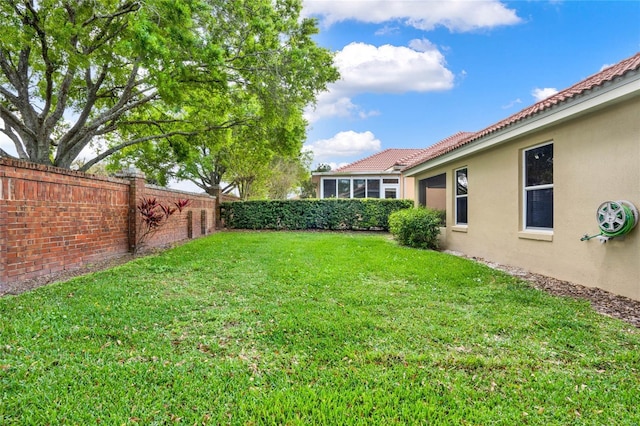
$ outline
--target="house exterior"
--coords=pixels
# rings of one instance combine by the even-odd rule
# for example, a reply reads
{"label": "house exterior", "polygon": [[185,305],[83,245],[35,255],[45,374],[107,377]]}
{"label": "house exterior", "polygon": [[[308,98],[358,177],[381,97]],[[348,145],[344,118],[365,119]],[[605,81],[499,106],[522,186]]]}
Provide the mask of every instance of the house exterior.
{"label": "house exterior", "polygon": [[558,93],[476,133],[459,133],[427,149],[402,171],[405,176],[413,178],[416,204],[446,209],[447,220],[442,235],[443,248],[482,258],[590,287],[597,287],[640,301],[640,224],[622,237],[584,239],[599,233],[606,221],[607,208],[621,201],[630,206],[623,217],[633,219],[633,207],[640,208],[640,52]]}
{"label": "house exterior", "polygon": [[381,152],[334,170],[326,172],[314,172],[311,177],[316,185],[318,198],[371,198],[394,199],[413,199],[413,179],[404,177],[401,172],[416,156],[422,153],[424,149],[387,149]]}

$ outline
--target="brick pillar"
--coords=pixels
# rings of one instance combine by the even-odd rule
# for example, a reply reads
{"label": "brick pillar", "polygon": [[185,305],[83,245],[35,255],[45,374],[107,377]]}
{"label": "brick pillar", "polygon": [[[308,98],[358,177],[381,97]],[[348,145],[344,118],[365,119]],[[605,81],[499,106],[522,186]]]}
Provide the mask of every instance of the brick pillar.
{"label": "brick pillar", "polygon": [[[6,236],[8,232],[7,228],[8,220],[7,208],[5,198],[9,198],[8,193],[8,188],[5,188],[5,183],[7,179],[3,177],[4,173],[0,169],[0,293],[4,291],[4,286],[7,281],[6,270],[7,248],[7,240]],[[0,167],[4,167],[1,163]]]}
{"label": "brick pillar", "polygon": [[135,167],[131,167],[120,172],[115,176],[130,180],[129,191],[128,245],[130,252],[135,253],[137,247],[138,235],[141,229],[141,218],[137,210],[137,205],[144,195],[145,191],[145,174]]}
{"label": "brick pillar", "polygon": [[187,237],[190,239],[194,238],[193,237],[193,212],[194,211],[190,210],[187,213]]}
{"label": "brick pillar", "polygon": [[221,191],[219,185],[215,185],[207,189],[207,193],[214,198],[215,198],[214,202],[213,221],[213,226],[214,230],[217,229],[222,228],[223,224],[221,222],[220,217],[220,213]]}
{"label": "brick pillar", "polygon": [[224,225],[222,222],[220,212],[220,206],[221,198],[219,194],[218,196],[214,197],[215,199],[213,205],[214,205],[213,212],[213,227],[212,231],[215,232],[216,229],[222,229]]}

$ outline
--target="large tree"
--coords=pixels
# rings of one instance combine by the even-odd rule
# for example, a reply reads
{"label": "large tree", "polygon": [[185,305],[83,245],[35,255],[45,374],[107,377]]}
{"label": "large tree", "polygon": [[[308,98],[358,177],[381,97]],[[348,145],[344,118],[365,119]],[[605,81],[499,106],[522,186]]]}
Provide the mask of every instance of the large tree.
{"label": "large tree", "polygon": [[238,193],[242,199],[257,198],[264,198],[268,196],[269,181],[274,173],[274,162],[278,158],[286,160],[293,160],[299,156],[305,132],[305,122],[302,118],[302,110],[293,110],[290,117],[281,117],[278,123],[270,123],[266,126],[243,126],[236,129],[232,132],[232,142],[226,154],[225,162],[226,166],[226,177],[229,182],[228,189],[232,188],[237,189]]}
{"label": "large tree", "polygon": [[[225,40],[225,60],[228,67],[227,75],[234,80],[223,93],[193,92],[188,103],[179,110],[181,119],[188,122],[211,124],[207,130],[195,135],[186,135],[176,130],[176,123],[172,123],[166,108],[161,110],[166,116],[162,122],[164,131],[173,127],[172,137],[127,148],[112,158],[112,169],[133,163],[160,184],[165,184],[170,177],[191,181],[212,195],[219,195],[223,178],[227,183],[226,189],[237,188],[246,196],[264,174],[275,156],[290,159],[298,158],[306,135],[306,123],[302,113],[305,106],[314,102],[318,92],[325,89],[327,82],[336,81],[338,74],[332,63],[332,55],[326,50],[318,47],[311,38],[318,30],[313,20],[299,20],[300,3],[296,1],[276,2],[272,10],[270,0],[265,0],[259,8],[257,2],[247,3],[243,10],[247,13],[229,16],[226,9],[217,10],[216,22],[222,22],[214,31],[221,31],[219,38]],[[139,136],[145,129],[135,129],[134,133]],[[118,133],[125,140],[132,137]]]}
{"label": "large tree", "polygon": [[272,160],[271,165],[267,179],[266,189],[268,199],[281,200],[294,196],[302,198],[308,198],[308,191],[306,186],[310,179],[310,167],[313,157],[311,151],[303,151],[296,157],[289,158],[277,156]]}
{"label": "large tree", "polygon": [[[1,131],[14,142],[19,159],[70,168],[82,150],[93,144],[96,152],[95,158],[85,161],[80,168],[85,170],[106,157],[127,147],[150,141],[162,141],[186,155],[192,137],[247,123],[258,117],[239,114],[231,99],[247,98],[259,104],[260,120],[271,122],[294,103],[297,107],[314,101],[318,92],[337,77],[330,53],[316,45],[311,38],[316,31],[315,21],[300,19],[301,2],[296,0],[3,0],[0,4],[0,106]],[[11,156],[1,149],[0,156]]]}
{"label": "large tree", "polygon": [[298,160],[306,132],[307,123],[303,116],[303,109],[300,103],[288,102],[277,106],[279,114],[272,114],[273,107],[267,107],[254,96],[246,93],[232,95],[235,90],[225,98],[211,103],[219,108],[208,109],[190,108],[184,110],[190,121],[215,121],[227,124],[192,136],[175,135],[161,141],[141,143],[114,154],[109,161],[109,169],[115,171],[133,165],[142,170],[150,180],[161,185],[166,185],[171,178],[191,181],[211,195],[237,190],[244,199],[266,194],[269,178],[274,175],[274,159],[278,158],[289,162]]}

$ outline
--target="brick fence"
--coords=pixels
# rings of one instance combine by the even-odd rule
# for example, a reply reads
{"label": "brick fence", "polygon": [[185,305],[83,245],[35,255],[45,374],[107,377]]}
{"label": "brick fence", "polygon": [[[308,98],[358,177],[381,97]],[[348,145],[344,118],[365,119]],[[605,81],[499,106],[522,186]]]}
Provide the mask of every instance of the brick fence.
{"label": "brick fence", "polygon": [[0,295],[8,284],[83,266],[89,263],[118,257],[134,250],[140,234],[140,215],[135,208],[142,197],[154,197],[164,204],[170,204],[180,199],[190,199],[190,205],[180,213],[176,212],[157,232],[145,241],[145,248],[165,246],[175,242],[206,235],[214,231],[216,206],[215,198],[204,194],[194,194],[146,185],[143,174],[135,171],[124,172],[117,178],[102,177],[9,159],[0,158]]}

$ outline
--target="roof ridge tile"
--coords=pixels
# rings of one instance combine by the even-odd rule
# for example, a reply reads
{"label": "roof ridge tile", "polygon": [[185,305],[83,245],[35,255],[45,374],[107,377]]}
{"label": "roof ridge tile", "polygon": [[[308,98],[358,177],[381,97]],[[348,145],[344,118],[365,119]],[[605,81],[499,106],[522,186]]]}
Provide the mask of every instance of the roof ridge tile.
{"label": "roof ridge tile", "polygon": [[413,155],[422,150],[421,149],[415,148],[388,148],[364,158],[348,164],[331,171],[340,173],[343,172],[364,171],[379,172],[383,172],[396,165],[405,158]]}

